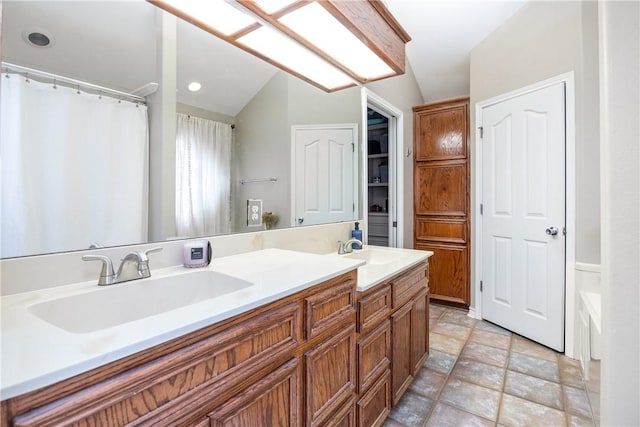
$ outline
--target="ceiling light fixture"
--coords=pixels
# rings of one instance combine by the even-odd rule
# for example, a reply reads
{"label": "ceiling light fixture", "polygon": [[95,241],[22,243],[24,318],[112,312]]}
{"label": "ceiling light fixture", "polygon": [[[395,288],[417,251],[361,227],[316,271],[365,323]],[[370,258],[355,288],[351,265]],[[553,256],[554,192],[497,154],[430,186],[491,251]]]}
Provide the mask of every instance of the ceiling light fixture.
{"label": "ceiling light fixture", "polygon": [[201,88],[202,86],[200,82],[195,81],[188,84],[187,89],[191,92],[198,92]]}
{"label": "ceiling light fixture", "polygon": [[328,92],[353,86],[356,82],[361,84],[401,74],[405,72],[405,44],[411,39],[379,0],[195,0],[187,2],[179,0],[147,0],[155,5],[303,79]]}

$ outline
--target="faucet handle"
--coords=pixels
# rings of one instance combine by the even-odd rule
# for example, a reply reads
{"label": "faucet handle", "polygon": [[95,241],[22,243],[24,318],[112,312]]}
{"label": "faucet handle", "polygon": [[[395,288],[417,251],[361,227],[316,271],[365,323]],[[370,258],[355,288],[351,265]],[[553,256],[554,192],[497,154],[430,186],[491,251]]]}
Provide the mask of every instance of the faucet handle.
{"label": "faucet handle", "polygon": [[159,252],[163,250],[163,248],[161,247],[154,247],[156,248],[151,248],[143,252],[143,253],[147,258],[147,262],[148,260],[148,256],[150,253]]}
{"label": "faucet handle", "polygon": [[81,257],[83,261],[102,261],[102,267],[99,278],[98,285],[109,285],[114,283],[116,276],[113,268],[113,264],[111,260],[108,256],[98,255],[85,255]]}
{"label": "faucet handle", "polygon": [[345,246],[343,242],[340,240],[337,241],[338,247],[338,254],[341,255],[346,254],[345,250]]}

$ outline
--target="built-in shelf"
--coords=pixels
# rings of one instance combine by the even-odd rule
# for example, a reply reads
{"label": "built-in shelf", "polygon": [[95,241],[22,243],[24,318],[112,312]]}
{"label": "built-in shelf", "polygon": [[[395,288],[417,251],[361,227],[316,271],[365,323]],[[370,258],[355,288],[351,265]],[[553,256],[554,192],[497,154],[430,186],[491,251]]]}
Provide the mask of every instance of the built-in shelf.
{"label": "built-in shelf", "polygon": [[383,153],[379,154],[369,154],[368,157],[369,159],[382,158],[386,158],[388,157],[388,153]]}
{"label": "built-in shelf", "polygon": [[388,216],[388,212],[368,212],[369,216],[382,216],[386,217]]}
{"label": "built-in shelf", "polygon": [[368,130],[372,130],[387,129],[388,127],[388,123],[379,123],[381,124],[376,124],[368,125],[367,128]]}
{"label": "built-in shelf", "polygon": [[371,187],[386,187],[390,184],[387,182],[385,183],[369,183],[368,186]]}

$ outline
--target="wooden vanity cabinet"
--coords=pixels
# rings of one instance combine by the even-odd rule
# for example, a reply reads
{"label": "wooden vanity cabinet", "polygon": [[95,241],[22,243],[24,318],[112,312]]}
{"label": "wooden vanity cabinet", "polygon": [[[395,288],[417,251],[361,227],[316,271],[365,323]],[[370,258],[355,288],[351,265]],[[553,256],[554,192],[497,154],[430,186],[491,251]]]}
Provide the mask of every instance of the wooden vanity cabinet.
{"label": "wooden vanity cabinet", "polygon": [[350,420],[347,405],[351,402],[351,413],[355,413],[355,325],[356,317],[355,294],[356,274],[355,270],[274,302],[52,385],[2,402],[1,426],[106,425],[195,425],[199,426],[264,425],[303,426],[319,425],[341,415],[343,422]]}
{"label": "wooden vanity cabinet", "polygon": [[393,405],[397,403],[428,355],[428,307],[429,299],[428,276],[428,264],[424,262],[392,278],[384,283],[357,295],[358,319],[357,353],[358,357],[358,389],[357,418],[359,427],[382,426]]}
{"label": "wooden vanity cabinet", "polygon": [[356,274],[355,270],[274,302],[44,388],[3,401],[0,426],[41,427],[67,425],[82,426],[161,425],[184,426],[320,426],[369,427],[381,425],[427,356],[428,346],[428,265],[424,262],[365,292],[355,293]]}

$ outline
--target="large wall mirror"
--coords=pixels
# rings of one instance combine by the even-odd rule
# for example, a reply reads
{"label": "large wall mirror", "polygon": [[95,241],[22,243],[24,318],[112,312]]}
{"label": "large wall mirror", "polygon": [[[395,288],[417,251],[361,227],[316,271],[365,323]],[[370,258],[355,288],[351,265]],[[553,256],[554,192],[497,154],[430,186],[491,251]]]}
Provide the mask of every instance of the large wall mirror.
{"label": "large wall mirror", "polygon": [[[360,89],[355,87],[328,94],[143,1],[4,1],[2,9],[2,207],[2,258],[172,239],[254,231],[357,219],[361,211],[358,166],[361,125]],[[105,92],[84,83],[143,96],[146,102],[138,102]],[[11,64],[64,77],[68,80],[12,69]],[[201,89],[192,93],[187,86],[196,81]]]}

